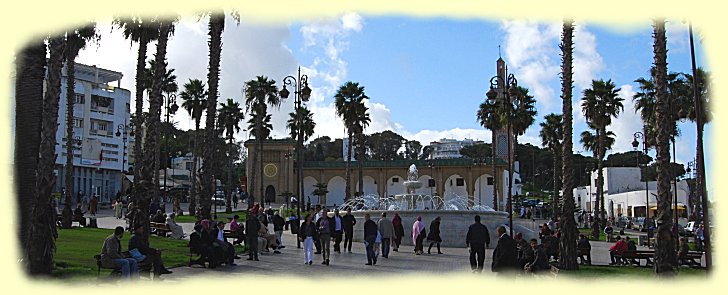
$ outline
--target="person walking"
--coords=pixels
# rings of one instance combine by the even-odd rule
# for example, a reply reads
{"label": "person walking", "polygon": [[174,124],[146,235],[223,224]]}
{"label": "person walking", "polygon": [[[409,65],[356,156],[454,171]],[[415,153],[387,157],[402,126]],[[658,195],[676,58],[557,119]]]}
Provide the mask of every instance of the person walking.
{"label": "person walking", "polygon": [[342,217],[342,221],[344,233],[344,248],[346,248],[349,253],[352,253],[351,249],[352,245],[353,237],[353,229],[356,224],[356,219],[351,213],[351,208],[347,208],[347,212],[345,216]]}
{"label": "person walking", "polygon": [[[321,217],[321,205],[316,205],[313,217],[313,222],[318,225],[319,220]],[[313,254],[321,254],[321,239],[316,239],[315,242],[314,240],[315,244],[316,252]]]}
{"label": "person walking", "polygon": [[323,260],[321,264],[329,265],[330,261],[331,244],[332,234],[335,230],[335,226],[334,222],[332,218],[328,217],[328,210],[323,207],[321,216],[316,223],[318,229],[319,235],[319,240],[321,247],[321,252]]}
{"label": "person walking", "polygon": [[378,228],[381,235],[381,245],[382,257],[388,259],[392,237],[394,236],[394,227],[392,221],[387,218],[386,212],[382,212],[381,218],[378,222]]}
{"label": "person walking", "polygon": [[403,227],[401,218],[398,213],[394,213],[394,216],[392,220],[392,224],[394,229],[393,244],[394,244],[393,251],[398,252],[399,247],[401,244],[401,240],[404,235],[404,227]]}
{"label": "person walking", "polygon": [[475,215],[474,219],[475,223],[469,226],[466,236],[466,245],[469,249],[470,257],[470,263],[473,273],[477,272],[481,273],[484,267],[485,255],[485,251],[486,247],[489,248],[490,238],[487,227],[481,223],[481,218],[479,215]]}
{"label": "person walking", "polygon": [[501,272],[512,271],[517,268],[517,250],[514,241],[510,236],[506,234],[506,230],[503,225],[499,225],[496,230],[499,237],[496,247],[493,253],[493,261],[490,269],[494,272]]}
{"label": "person walking", "polygon": [[438,245],[437,246],[438,254],[443,254],[440,249],[440,244],[442,240],[440,236],[440,222],[441,218],[438,216],[431,222],[430,227],[430,231],[426,239],[430,241],[430,244],[428,248],[428,254],[431,254],[431,250],[434,244]]}
{"label": "person walking", "polygon": [[260,229],[260,223],[251,211],[247,215],[245,227],[245,233],[247,241],[249,256],[248,260],[252,260],[259,261],[258,256],[258,232]]}
{"label": "person walking", "polygon": [[426,235],[425,225],[422,221],[420,216],[418,216],[415,221],[412,228],[412,241],[415,246],[414,250],[416,255],[421,255],[423,252],[423,241]]}
{"label": "person walking", "polygon": [[318,233],[317,228],[312,221],[312,217],[309,213],[305,217],[305,221],[301,225],[298,231],[298,237],[299,241],[303,242],[304,246],[304,264],[310,265],[312,264],[313,256],[314,240],[318,239]]}
{"label": "person walking", "polygon": [[341,247],[340,245],[342,240],[343,230],[343,220],[338,208],[337,208],[335,209],[334,210],[334,215],[333,219],[334,223],[334,231],[333,235],[334,239],[334,252],[341,254]]}
{"label": "person walking", "polygon": [[277,249],[281,249],[285,248],[282,244],[282,234],[284,229],[285,221],[280,215],[279,211],[275,211],[272,221],[274,229],[274,233],[277,241],[278,247]]}
{"label": "person walking", "polygon": [[364,265],[372,265],[376,264],[376,259],[373,247],[377,237],[378,229],[376,223],[372,221],[369,213],[365,213],[364,234],[364,242],[366,249],[367,259],[367,263]]}

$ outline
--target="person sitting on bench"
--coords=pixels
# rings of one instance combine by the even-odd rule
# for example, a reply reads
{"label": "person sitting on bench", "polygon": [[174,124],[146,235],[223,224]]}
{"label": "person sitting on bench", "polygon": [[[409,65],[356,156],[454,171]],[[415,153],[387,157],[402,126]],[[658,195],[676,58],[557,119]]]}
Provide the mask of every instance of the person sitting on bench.
{"label": "person sitting on bench", "polygon": [[177,224],[175,219],[176,215],[175,213],[169,213],[171,214],[167,217],[165,222],[171,231],[171,237],[175,239],[181,239],[185,237],[184,232],[182,226],[181,226]]}
{"label": "person sitting on bench", "polygon": [[616,243],[610,247],[610,253],[611,263],[608,265],[618,265],[622,264],[621,258],[619,259],[618,260],[616,256],[620,256],[624,254],[628,249],[628,246],[626,242],[618,235],[617,237],[616,235]]}
{"label": "person sitting on bench", "polygon": [[[584,255],[579,255],[580,263],[583,264],[591,265],[591,254],[590,256],[591,246],[589,240],[584,234],[580,234],[579,237],[579,241],[578,239],[577,246],[578,252],[580,252]],[[586,260],[585,261],[584,256],[586,256]]]}
{"label": "person sitting on bench", "polygon": [[524,267],[524,271],[527,273],[537,273],[537,272],[550,269],[548,250],[544,244],[538,245],[536,238],[530,240],[530,245],[533,252],[533,260],[527,263]]}
{"label": "person sitting on bench", "polygon": [[244,232],[244,225],[238,222],[239,218],[239,215],[234,215],[229,227],[232,235],[237,236],[237,238],[233,243],[233,245],[244,243],[245,243]]}
{"label": "person sitting on bench", "polygon": [[[624,238],[627,244],[627,253],[635,253],[637,250],[636,242],[633,240],[628,236]],[[625,264],[628,263],[632,264],[639,265],[639,263],[636,259],[632,258],[632,259],[628,261],[625,258]]]}
{"label": "person sitting on bench", "polygon": [[165,217],[161,210],[157,210],[155,215],[153,215],[152,220],[152,222],[159,223],[165,223]]}
{"label": "person sitting on bench", "polygon": [[235,266],[234,260],[236,257],[234,252],[235,252],[233,245],[226,241],[224,237],[224,227],[225,223],[222,221],[218,221],[216,227],[212,229],[211,234],[215,239],[213,242],[213,247],[218,247],[222,250],[223,256],[223,262],[229,266]]}
{"label": "person sitting on bench", "polygon": [[125,258],[121,253],[121,246],[120,242],[125,231],[123,227],[119,226],[115,228],[114,233],[106,238],[102,247],[100,260],[103,267],[110,268],[120,269],[122,274],[123,278],[128,279],[134,278],[138,280],[139,276],[137,261],[133,258]]}
{"label": "person sitting on bench", "polygon": [[200,259],[195,262],[195,263],[204,265],[206,260],[209,264],[209,268],[214,269],[217,267],[218,263],[214,254],[213,253],[212,244],[207,243],[207,239],[206,234],[203,229],[202,225],[198,224],[194,228],[194,232],[190,236],[190,240],[189,245],[191,252],[200,255]]}
{"label": "person sitting on bench", "polygon": [[81,204],[77,204],[77,206],[75,210],[73,212],[73,220],[78,220],[80,225],[81,226],[85,227],[86,225],[86,220],[84,216],[84,213],[81,208]]}
{"label": "person sitting on bench", "polygon": [[151,248],[144,242],[142,237],[144,229],[144,227],[141,223],[134,226],[134,233],[128,242],[128,246],[129,252],[136,248],[142,255],[147,256],[140,263],[147,263],[151,262],[153,266],[154,275],[155,279],[163,274],[170,274],[173,272],[165,268],[161,256],[161,250],[157,249]]}

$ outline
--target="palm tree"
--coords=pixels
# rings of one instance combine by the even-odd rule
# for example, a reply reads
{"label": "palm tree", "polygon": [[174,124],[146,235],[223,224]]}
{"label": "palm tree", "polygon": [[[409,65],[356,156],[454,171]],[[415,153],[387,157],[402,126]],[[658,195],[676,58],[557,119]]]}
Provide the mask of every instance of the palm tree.
{"label": "palm tree", "polygon": [[194,216],[197,205],[198,192],[197,187],[199,186],[197,173],[198,153],[199,131],[201,119],[204,109],[205,111],[207,92],[203,81],[196,79],[191,79],[183,85],[184,89],[180,94],[180,96],[183,100],[182,106],[190,115],[195,120],[194,145],[192,151],[192,168],[191,175],[189,214]]}
{"label": "palm tree", "polygon": [[[43,91],[46,61],[46,44],[42,38],[29,43],[16,54],[15,103],[15,130],[14,135],[15,139],[14,158],[15,169],[14,174],[16,179],[22,179],[25,183],[37,184],[36,171],[38,162],[41,139],[44,101]],[[21,185],[22,181],[16,181],[15,186],[20,223],[15,224],[24,258],[27,262],[27,251],[31,214],[38,197],[36,185]],[[38,170],[38,174],[44,173]]]}
{"label": "palm tree", "polygon": [[573,194],[573,189],[575,185],[573,162],[573,145],[572,141],[573,127],[572,95],[573,85],[573,74],[572,70],[573,56],[573,30],[574,28],[573,19],[565,19],[563,23],[562,40],[560,47],[562,54],[561,78],[562,82],[562,117],[563,121],[562,126],[562,172],[563,202],[560,220],[560,227],[559,264],[559,268],[567,270],[578,270],[578,265],[576,261],[577,251],[575,242],[577,239],[577,227],[574,218],[575,202]]}
{"label": "palm tree", "polygon": [[559,206],[559,180],[560,160],[563,137],[562,130],[563,128],[562,115],[559,115],[551,113],[544,117],[545,121],[540,123],[541,129],[539,134],[542,140],[542,146],[546,147],[553,153],[553,167],[554,171],[553,176],[553,208],[554,216],[560,215]]}
{"label": "palm tree", "polygon": [[508,144],[509,149],[508,154],[509,171],[508,186],[508,198],[509,228],[511,237],[513,233],[512,218],[513,209],[512,206],[512,193],[514,165],[512,147],[517,145],[517,140],[518,136],[523,135],[528,128],[534,123],[534,118],[537,114],[534,97],[529,94],[529,89],[518,86],[516,89],[516,94],[508,105],[507,110],[502,117],[507,123],[509,130],[508,134],[513,134],[513,144]]}
{"label": "palm tree", "polygon": [[[364,92],[364,87],[358,85],[360,84],[349,81],[340,87],[335,95],[335,102],[336,114],[343,119],[345,128],[347,129],[348,142],[349,142],[348,146],[346,164],[346,180],[345,199],[347,200],[351,198],[351,160],[353,139],[357,126],[357,122],[364,120],[357,117],[357,104],[363,104],[363,100],[368,98]],[[363,112],[366,113],[366,108]]]}
{"label": "palm tree", "polygon": [[494,180],[498,178],[495,164],[496,154],[495,144],[496,140],[496,131],[502,129],[503,125],[501,120],[502,114],[502,104],[498,103],[495,101],[489,101],[487,100],[480,104],[477,114],[477,119],[484,128],[491,130],[491,149],[492,173],[494,181],[493,182],[493,201],[494,209],[498,211],[498,195],[497,184],[499,182]]}
{"label": "palm tree", "polygon": [[70,206],[71,200],[71,193],[73,186],[73,146],[75,142],[73,132],[73,121],[74,117],[73,113],[75,96],[75,59],[78,55],[79,51],[85,47],[87,43],[93,40],[98,40],[99,36],[96,31],[96,23],[90,23],[66,32],[66,46],[65,51],[66,73],[67,78],[66,87],[66,102],[67,106],[66,123],[66,154],[65,179],[65,185],[67,192],[65,205],[62,213],[63,217],[63,228],[71,228],[71,210]]}
{"label": "palm tree", "polygon": [[[263,149],[263,143],[268,135],[263,132],[265,120],[270,120],[267,110],[267,105],[279,107],[281,103],[277,86],[275,86],[275,81],[264,76],[257,76],[257,78],[246,82],[245,97],[246,95],[246,108],[250,109],[251,119],[255,119],[254,121],[255,125],[251,132],[255,136],[257,147],[253,163],[253,169],[255,169],[256,161],[259,166],[258,170],[260,179],[260,194],[261,204],[264,204],[263,169],[263,165],[261,156]],[[248,207],[252,206],[252,202],[249,202]]]}
{"label": "palm tree", "polygon": [[46,47],[42,40],[36,43],[31,43],[19,53],[17,62],[16,93],[16,142],[15,151],[16,179],[21,179],[25,182],[32,181],[34,185],[26,185],[16,180],[21,222],[18,230],[24,258],[27,262],[27,271],[32,275],[50,275],[52,270],[55,250],[56,230],[56,215],[50,199],[56,181],[54,173],[56,156],[55,151],[59,104],[61,88],[61,73],[65,41],[63,37],[56,35],[49,38],[50,57],[47,62],[48,77],[45,94],[43,90],[44,68],[46,64]]}
{"label": "palm tree", "polygon": [[[178,89],[178,85],[176,81],[176,75],[174,75],[174,69],[168,67],[166,60],[163,62],[164,72],[161,79],[161,85],[162,93],[167,94],[166,97],[173,93],[177,93]],[[144,86],[149,96],[151,96],[152,85],[154,80],[154,76],[156,69],[157,62],[156,61],[156,53],[154,59],[149,60],[147,69],[145,67],[145,77]],[[154,167],[153,170],[155,171],[153,181],[153,195],[158,196],[160,195],[159,191],[160,183],[158,170],[160,170],[160,152],[155,155]],[[176,110],[169,109],[170,113],[173,114]],[[164,137],[167,132],[161,132]],[[167,166],[165,163],[164,167],[166,170]]]}
{"label": "palm tree", "polygon": [[365,159],[365,141],[364,129],[369,126],[371,120],[368,112],[367,114],[368,106],[367,108],[363,102],[355,105],[355,115],[356,113],[353,131],[355,140],[357,155],[358,177],[358,194],[363,196],[363,162]]}
{"label": "palm tree", "polygon": [[[599,152],[598,139],[597,135],[588,131],[583,131],[580,135],[580,142],[585,150],[593,152],[593,158],[598,159]],[[605,152],[611,149],[615,141],[615,134],[611,131],[607,131],[606,136],[603,147]],[[600,198],[602,195],[597,194],[595,206],[593,210],[597,212],[599,208],[603,208],[600,205],[604,200]],[[595,129],[592,125],[588,124],[589,128]]]}
{"label": "palm tree", "polygon": [[314,133],[314,129],[316,124],[313,120],[313,114],[307,107],[303,106],[295,109],[297,111],[289,113],[289,118],[287,121],[287,128],[290,132],[291,138],[298,138],[299,130],[303,136],[303,140],[304,142],[311,138]]}
{"label": "palm tree", "polygon": [[[656,143],[657,154],[656,158],[658,175],[657,176],[657,215],[658,222],[655,257],[655,271],[658,275],[667,276],[675,276],[674,268],[677,261],[672,225],[673,225],[671,207],[670,184],[671,179],[668,169],[670,162],[670,128],[658,128]],[[655,121],[657,126],[671,126],[673,117],[669,109],[669,99],[667,75],[667,57],[665,19],[654,19],[653,24],[654,51],[655,81]]]}
{"label": "palm tree", "polygon": [[[240,123],[244,118],[244,114],[238,102],[234,102],[232,98],[228,98],[225,104],[220,103],[220,107],[218,110],[219,114],[219,118],[218,120],[219,124],[225,132],[231,148],[233,146],[234,133],[241,131]],[[226,213],[232,213],[231,200],[232,178],[232,156],[230,154],[228,164],[228,188],[226,194]]]}
{"label": "palm tree", "polygon": [[154,179],[154,175],[159,173],[154,164],[158,157],[160,148],[159,139],[160,122],[161,110],[163,101],[162,96],[163,79],[167,73],[165,60],[167,52],[167,45],[169,37],[173,34],[176,18],[170,19],[159,19],[159,32],[155,56],[156,60],[156,64],[149,97],[149,108],[146,120],[146,126],[144,142],[146,151],[143,156],[143,161],[144,165],[141,165],[141,177],[140,182],[135,185],[135,192],[138,198],[135,203],[134,224],[141,224],[144,228],[143,241],[148,244],[149,226],[149,218],[148,211],[149,201],[153,198],[159,198],[158,185],[155,185]]}
{"label": "palm tree", "polygon": [[622,98],[618,96],[619,90],[611,80],[606,81],[600,80],[593,80],[591,88],[583,90],[582,109],[588,123],[595,127],[597,139],[597,170],[598,168],[597,195],[601,201],[601,205],[599,209],[600,217],[603,226],[606,222],[605,215],[603,189],[603,160],[605,156],[606,148],[604,148],[606,139],[606,127],[610,125],[612,117],[616,118],[623,109]]}
{"label": "palm tree", "polygon": [[[159,36],[158,30],[159,26],[158,22],[154,19],[136,16],[130,17],[122,17],[116,16],[113,21],[113,26],[122,30],[124,37],[132,42],[137,42],[139,45],[137,54],[135,96],[135,114],[132,121],[134,125],[134,130],[137,130],[135,137],[135,143],[133,149],[134,158],[141,160],[143,157],[143,152],[142,145],[144,132],[141,132],[144,124],[143,105],[143,95],[145,87],[144,79],[145,65],[148,44],[156,40]],[[135,180],[141,180],[141,161],[137,161],[133,170]],[[137,202],[142,197],[135,194]],[[71,192],[69,187],[66,192]]]}

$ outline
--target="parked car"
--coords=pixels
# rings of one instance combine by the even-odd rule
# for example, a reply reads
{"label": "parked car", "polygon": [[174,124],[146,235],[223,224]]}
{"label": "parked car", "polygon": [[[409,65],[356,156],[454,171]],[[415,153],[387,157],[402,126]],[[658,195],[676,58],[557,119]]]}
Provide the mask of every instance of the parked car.
{"label": "parked car", "polygon": [[694,235],[695,231],[698,227],[699,224],[698,223],[694,221],[691,221],[687,223],[684,228],[683,228],[686,235],[690,236]]}
{"label": "parked car", "polygon": [[634,218],[632,223],[631,225],[631,229],[641,231],[644,224],[644,221],[645,217],[637,217],[635,218]]}

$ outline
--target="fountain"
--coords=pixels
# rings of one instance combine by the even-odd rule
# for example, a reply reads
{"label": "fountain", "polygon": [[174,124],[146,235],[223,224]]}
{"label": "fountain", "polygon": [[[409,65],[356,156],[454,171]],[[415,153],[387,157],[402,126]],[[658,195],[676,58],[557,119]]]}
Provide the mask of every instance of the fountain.
{"label": "fountain", "polygon": [[[437,217],[441,216],[440,232],[443,240],[442,245],[446,247],[465,247],[465,237],[469,225],[473,223],[475,215],[481,215],[481,222],[488,227],[493,248],[497,240],[496,231],[497,225],[508,225],[508,216],[506,212],[496,211],[486,205],[476,204],[467,196],[462,196],[451,194],[445,199],[439,196],[417,194],[416,190],[424,185],[418,181],[419,174],[414,164],[408,168],[407,180],[403,182],[406,193],[393,196],[383,197],[372,194],[351,198],[337,208],[341,211],[345,211],[347,207],[352,209],[352,214],[358,219],[355,227],[354,240],[361,241],[363,236],[363,224],[364,214],[369,213],[372,219],[376,221],[380,218],[382,212],[388,212],[387,217],[391,219],[397,212],[402,219],[405,235],[402,240],[402,245],[412,245],[411,236],[412,225],[419,215],[427,225],[426,229],[429,233],[429,223]],[[536,238],[537,234],[526,227],[521,225],[514,224],[514,231],[523,233],[524,239]]]}

